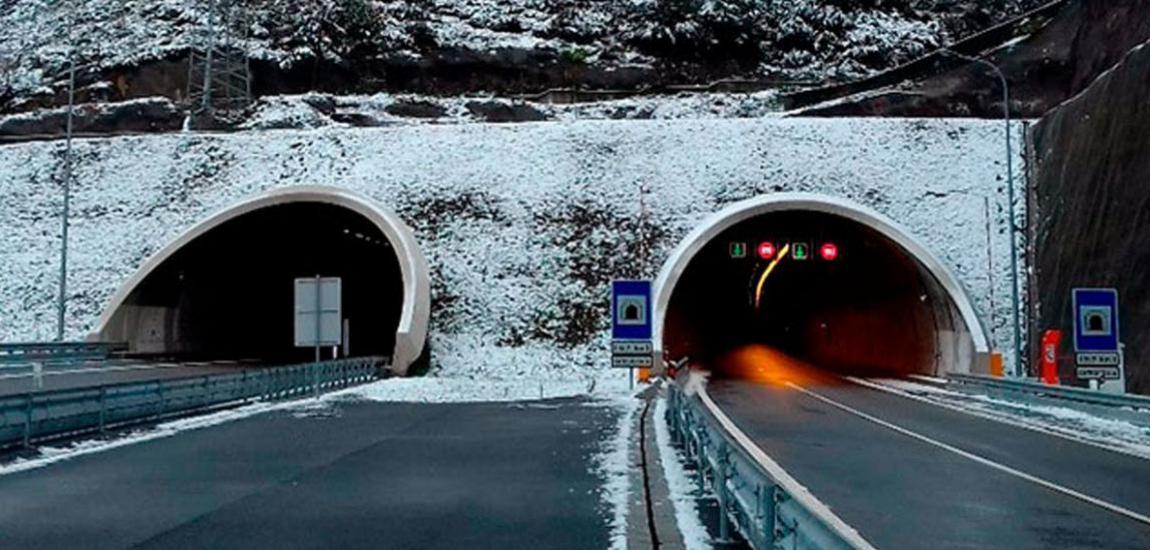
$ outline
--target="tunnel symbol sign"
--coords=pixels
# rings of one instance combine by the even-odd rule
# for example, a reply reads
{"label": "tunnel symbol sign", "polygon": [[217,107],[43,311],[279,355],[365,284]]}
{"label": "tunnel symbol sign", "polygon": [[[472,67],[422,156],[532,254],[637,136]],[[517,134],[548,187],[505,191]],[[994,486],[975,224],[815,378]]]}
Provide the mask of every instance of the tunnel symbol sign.
{"label": "tunnel symbol sign", "polygon": [[646,340],[651,338],[650,281],[614,281],[612,287],[612,335],[615,340]]}
{"label": "tunnel symbol sign", "polygon": [[1078,288],[1073,290],[1075,341],[1075,352],[1119,352],[1118,310],[1117,295],[1116,289],[1100,289]]}

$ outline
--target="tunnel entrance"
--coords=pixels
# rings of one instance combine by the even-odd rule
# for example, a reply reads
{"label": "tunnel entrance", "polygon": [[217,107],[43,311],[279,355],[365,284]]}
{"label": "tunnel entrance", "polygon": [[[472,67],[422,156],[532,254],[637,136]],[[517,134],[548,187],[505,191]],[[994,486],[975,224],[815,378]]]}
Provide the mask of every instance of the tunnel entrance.
{"label": "tunnel entrance", "polygon": [[678,248],[656,283],[657,335],[666,359],[687,358],[720,374],[732,374],[730,354],[753,347],[837,373],[857,375],[896,375],[980,371],[978,351],[986,350],[977,319],[972,333],[961,305],[969,305],[957,285],[933,259],[909,248],[890,233],[899,229],[876,214],[836,201],[806,195],[753,200],[719,213]]}
{"label": "tunnel entrance", "polygon": [[310,187],[308,191],[277,192],[226,211],[195,227],[157,254],[119,291],[102,318],[96,339],[126,342],[132,355],[193,360],[239,360],[278,364],[313,360],[314,349],[294,347],[294,287],[296,278],[340,277],[345,343],[337,352],[325,351],[324,356],[392,356],[401,373],[422,349],[426,334],[427,288],[426,267],[405,226],[381,224],[373,209],[356,206],[363,200],[337,191],[333,196]]}

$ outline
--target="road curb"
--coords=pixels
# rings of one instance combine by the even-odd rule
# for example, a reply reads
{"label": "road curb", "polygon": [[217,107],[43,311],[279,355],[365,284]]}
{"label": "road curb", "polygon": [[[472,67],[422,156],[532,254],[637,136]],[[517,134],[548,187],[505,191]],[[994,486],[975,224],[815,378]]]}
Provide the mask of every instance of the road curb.
{"label": "road curb", "polygon": [[632,489],[628,514],[627,544],[630,549],[651,548],[678,550],[686,548],[677,523],[668,485],[664,474],[663,463],[664,458],[660,454],[654,430],[655,414],[654,402],[663,394],[663,387],[657,383],[638,395],[643,402],[632,422],[634,436],[629,444],[629,460],[633,467],[628,480]]}

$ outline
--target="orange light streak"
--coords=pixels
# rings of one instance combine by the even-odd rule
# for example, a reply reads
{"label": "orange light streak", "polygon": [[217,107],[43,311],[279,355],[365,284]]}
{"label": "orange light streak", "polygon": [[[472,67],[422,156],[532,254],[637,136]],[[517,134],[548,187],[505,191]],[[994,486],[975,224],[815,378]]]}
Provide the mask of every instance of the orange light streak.
{"label": "orange light streak", "polygon": [[761,276],[756,287],[754,305],[757,311],[760,306],[761,296],[763,287],[767,279],[780,262],[788,253],[790,248],[790,244],[785,244],[780,250],[777,256],[768,266]]}

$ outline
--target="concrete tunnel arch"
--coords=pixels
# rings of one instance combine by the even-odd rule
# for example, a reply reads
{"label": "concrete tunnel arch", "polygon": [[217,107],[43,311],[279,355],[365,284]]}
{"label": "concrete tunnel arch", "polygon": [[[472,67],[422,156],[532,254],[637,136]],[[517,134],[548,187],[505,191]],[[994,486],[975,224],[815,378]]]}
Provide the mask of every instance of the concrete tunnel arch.
{"label": "concrete tunnel arch", "polygon": [[732,204],[709,216],[686,236],[669,255],[653,284],[653,344],[656,358],[677,359],[669,356],[666,342],[668,315],[676,289],[693,262],[708,245],[729,231],[746,222],[774,214],[789,213],[810,213],[837,217],[873,232],[887,240],[919,266],[921,274],[946,301],[950,316],[957,320],[949,337],[951,348],[947,357],[939,358],[933,374],[980,372],[989,372],[990,345],[985,328],[967,292],[949,268],[936,257],[925,244],[896,222],[871,209],[840,198],[809,193],[775,193],[755,197]]}
{"label": "concrete tunnel arch", "polygon": [[154,273],[170,259],[217,228],[256,213],[287,205],[325,205],[339,208],[363,218],[382,234],[398,264],[402,290],[402,300],[394,335],[386,334],[387,339],[394,338],[391,371],[402,376],[424,351],[427,339],[430,310],[430,280],[426,259],[412,231],[397,215],[366,197],[343,189],[321,186],[295,186],[272,190],[230,206],[193,225],[148,258],[114,293],[89,336],[89,340],[129,342],[132,328],[127,321],[124,307],[130,296]]}

